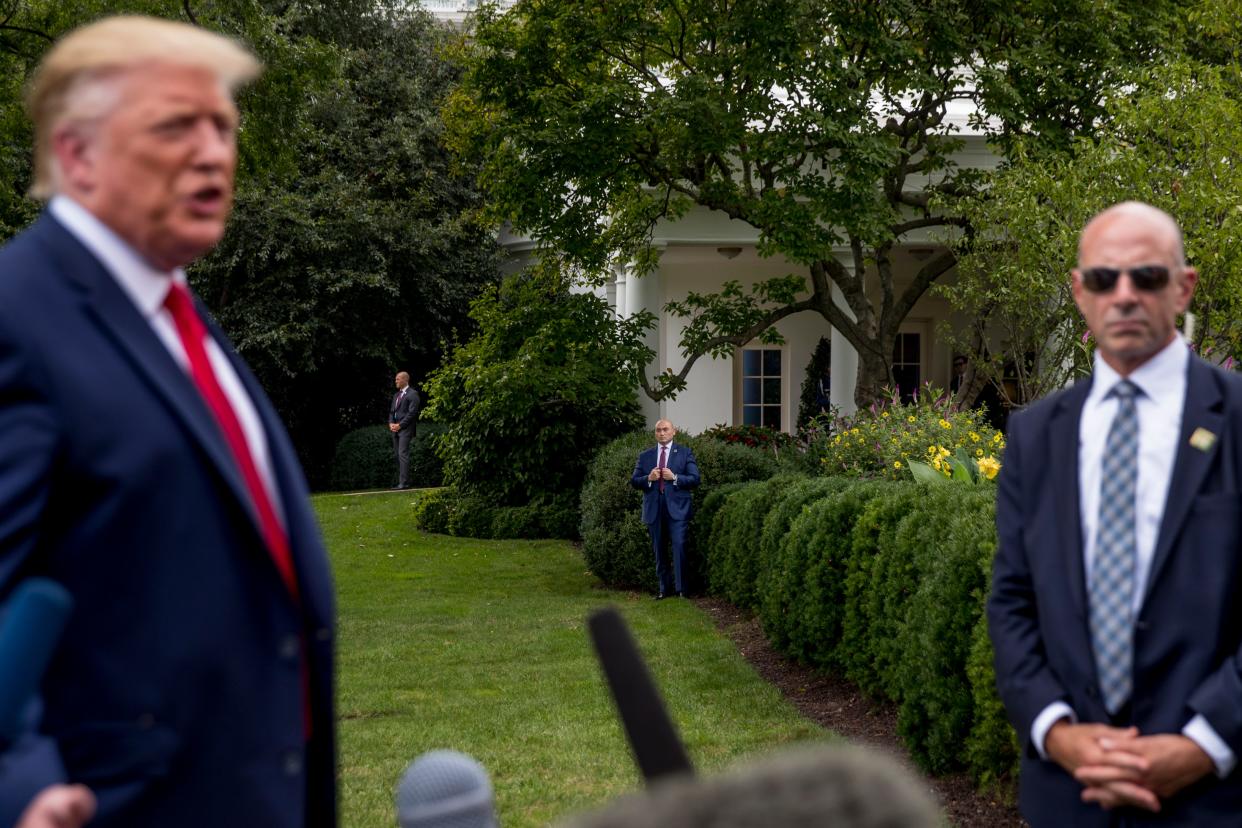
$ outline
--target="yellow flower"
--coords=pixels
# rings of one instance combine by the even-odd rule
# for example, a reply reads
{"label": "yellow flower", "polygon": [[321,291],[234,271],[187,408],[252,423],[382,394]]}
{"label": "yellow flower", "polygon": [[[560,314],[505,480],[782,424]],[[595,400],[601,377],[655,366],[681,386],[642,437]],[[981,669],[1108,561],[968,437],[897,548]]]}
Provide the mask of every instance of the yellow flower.
{"label": "yellow flower", "polygon": [[889,416],[889,412],[885,411],[884,411],[880,414],[881,418],[888,418]]}
{"label": "yellow flower", "polygon": [[982,448],[978,448],[975,453],[976,457],[983,457],[984,453],[983,449]]}
{"label": "yellow flower", "polygon": [[901,469],[903,466],[902,462],[899,460],[895,461],[894,462],[894,468],[897,469]]}
{"label": "yellow flower", "polygon": [[1003,439],[1002,433],[998,431],[994,435],[992,439],[992,443],[1000,443]]}
{"label": "yellow flower", "polygon": [[909,423],[915,423],[916,421],[916,417],[912,415],[907,417],[907,419]]}
{"label": "yellow flower", "polygon": [[980,473],[990,480],[994,480],[1001,468],[1001,464],[991,455],[977,461],[977,465]]}
{"label": "yellow flower", "polygon": [[948,430],[952,428],[952,424],[948,421],[943,418],[939,420],[939,425],[944,429]]}
{"label": "yellow flower", "polygon": [[976,443],[980,441],[980,436],[976,432],[972,431],[968,435],[971,441]]}
{"label": "yellow flower", "polygon": [[947,457],[950,453],[949,449],[942,447],[937,447],[938,452],[940,457]]}

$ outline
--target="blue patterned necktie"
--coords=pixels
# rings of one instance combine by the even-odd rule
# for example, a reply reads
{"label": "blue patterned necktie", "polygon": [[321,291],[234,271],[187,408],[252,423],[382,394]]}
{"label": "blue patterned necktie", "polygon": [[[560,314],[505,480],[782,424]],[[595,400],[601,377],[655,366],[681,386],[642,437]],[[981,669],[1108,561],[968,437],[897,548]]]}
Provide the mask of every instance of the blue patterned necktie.
{"label": "blue patterned necktie", "polygon": [[1138,440],[1138,424],[1135,402],[1139,389],[1128,380],[1122,380],[1109,393],[1118,400],[1118,408],[1108,433],[1102,462],[1099,514],[1090,597],[1090,626],[1100,688],[1106,709],[1113,715],[1124,705],[1131,692],[1133,661],[1133,631],[1132,604],[1136,550],[1136,491]]}

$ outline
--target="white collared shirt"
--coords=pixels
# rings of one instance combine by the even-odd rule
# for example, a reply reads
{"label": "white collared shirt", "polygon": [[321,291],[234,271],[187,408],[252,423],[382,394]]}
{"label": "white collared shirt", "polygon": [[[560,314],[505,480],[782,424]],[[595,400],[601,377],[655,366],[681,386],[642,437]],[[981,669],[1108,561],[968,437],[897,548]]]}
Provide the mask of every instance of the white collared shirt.
{"label": "white collared shirt", "polygon": [[[1180,335],[1127,377],[1140,391],[1135,400],[1138,425],[1138,464],[1136,482],[1135,571],[1131,606],[1136,621],[1145,595],[1168,492],[1179,440],[1185,404],[1190,353],[1187,345]],[[1108,395],[1123,378],[1103,360],[1097,349],[1091,388],[1080,416],[1078,448],[1079,502],[1084,560],[1088,595],[1093,576],[1103,459],[1108,433],[1120,403],[1116,397]],[[1227,776],[1236,763],[1235,755],[1202,715],[1197,715],[1181,731],[1205,751],[1213,761],[1218,777]],[[1033,742],[1041,756],[1046,759],[1045,740],[1050,727],[1063,717],[1077,722],[1076,713],[1065,702],[1054,702],[1042,711],[1031,726]]]}
{"label": "white collared shirt", "polygon": [[[179,268],[169,272],[156,270],[130,246],[89,211],[67,196],[57,195],[49,202],[48,211],[95,256],[146,320],[177,363],[189,374],[189,361],[170,313],[163,305],[172,280],[185,284],[185,272]],[[215,340],[209,335],[206,341],[206,351],[221,388],[235,411],[258,471],[282,526],[286,525],[282,504],[275,483],[266,435],[256,408],[228,358]]]}

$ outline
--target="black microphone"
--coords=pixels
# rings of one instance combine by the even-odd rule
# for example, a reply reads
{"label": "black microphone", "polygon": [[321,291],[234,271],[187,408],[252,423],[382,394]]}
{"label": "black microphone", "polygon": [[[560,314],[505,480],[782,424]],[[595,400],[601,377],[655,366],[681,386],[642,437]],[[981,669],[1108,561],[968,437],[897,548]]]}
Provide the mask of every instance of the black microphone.
{"label": "black microphone", "polygon": [[61,585],[47,578],[31,578],[24,581],[16,588],[0,621],[0,742],[13,742],[21,731],[26,707],[34,696],[73,607],[73,599]]}
{"label": "black microphone", "polygon": [[587,621],[591,636],[638,766],[646,782],[651,783],[663,777],[676,774],[693,774],[693,767],[651,675],[628,629],[619,613],[614,608],[606,608],[590,615]]}
{"label": "black microphone", "polygon": [[492,788],[487,772],[477,761],[466,755],[453,750],[436,750],[424,754],[409,765],[398,785],[396,793],[397,822],[400,828],[497,828]]}

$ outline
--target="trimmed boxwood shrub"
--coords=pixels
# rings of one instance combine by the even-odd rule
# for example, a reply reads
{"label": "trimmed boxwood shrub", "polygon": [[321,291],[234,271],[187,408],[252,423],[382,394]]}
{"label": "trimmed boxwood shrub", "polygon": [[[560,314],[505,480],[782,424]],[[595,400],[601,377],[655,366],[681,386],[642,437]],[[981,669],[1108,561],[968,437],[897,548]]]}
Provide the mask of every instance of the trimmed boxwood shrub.
{"label": "trimmed boxwood shrub", "polygon": [[711,549],[709,568],[709,584],[723,586],[723,595],[735,605],[749,608],[756,605],[755,585],[760,566],[760,552],[759,543],[765,519],[780,496],[792,485],[806,478],[802,476],[779,475],[768,480],[747,485],[730,498],[721,513],[721,524],[714,535],[715,543]]}
{"label": "trimmed boxwood shrub", "polygon": [[[983,609],[995,547],[994,490],[991,486],[925,486],[914,483],[821,478],[808,481],[753,483],[725,495],[714,516],[706,549],[711,592],[724,596],[743,595],[751,589],[765,630],[778,650],[814,666],[841,670],[867,692],[885,696],[898,704],[900,733],[918,765],[937,773],[966,767],[978,783],[1009,796],[1016,775],[1017,743],[996,693]],[[736,560],[738,549],[758,547],[754,575]],[[755,512],[767,510],[761,522],[754,519]]]}
{"label": "trimmed boxwood shrub", "polygon": [[900,668],[902,683],[898,730],[912,747],[912,757],[925,768],[938,774],[964,767],[964,745],[970,730],[974,699],[965,673],[973,632],[983,612],[982,599],[989,587],[980,559],[990,561],[994,551],[994,490],[959,486],[930,487],[918,513],[906,518],[898,535],[908,526],[915,530],[906,536],[906,542],[914,544],[920,575],[919,587],[910,601],[908,620],[898,640],[904,653]]}
{"label": "trimmed boxwood shrub", "polygon": [[[588,569],[611,587],[655,591],[658,585],[647,531],[641,520],[641,492],[629,485],[635,462],[640,451],[654,444],[654,438],[648,431],[638,431],[621,437],[604,446],[594,457],[582,489],[580,505],[583,552]],[[693,493],[695,507],[711,494],[714,487],[727,483],[767,479],[775,473],[777,464],[771,455],[760,450],[679,434],[675,441],[689,446],[694,453],[700,470],[701,484]],[[688,570],[699,571],[695,542],[702,534],[691,530],[687,541]]]}
{"label": "trimmed boxwood shrub", "polygon": [[[391,433],[384,424],[356,429],[346,434],[337,444],[331,466],[329,480],[331,489],[335,491],[349,491],[392,487],[397,484],[397,466],[393,451]],[[434,438],[445,429],[438,423],[418,422],[415,437],[409,448],[410,476],[411,485],[418,488],[440,486],[442,481],[442,464],[434,451]]]}
{"label": "trimmed boxwood shrub", "polygon": [[[704,550],[712,549],[712,538],[717,536],[717,527],[723,509],[732,494],[754,484],[745,482],[716,485],[698,502],[694,516],[689,528],[689,533],[695,549]],[[711,592],[718,592],[712,585],[713,576],[708,567],[718,564],[718,556],[714,555],[701,554],[695,556],[695,582],[702,585]]]}
{"label": "trimmed boxwood shrub", "polygon": [[495,506],[482,496],[474,493],[462,493],[452,486],[422,493],[414,509],[415,524],[424,531],[476,538],[512,539],[573,538],[576,531],[578,517],[575,505],[570,498],[543,497],[527,505],[513,507]]}

